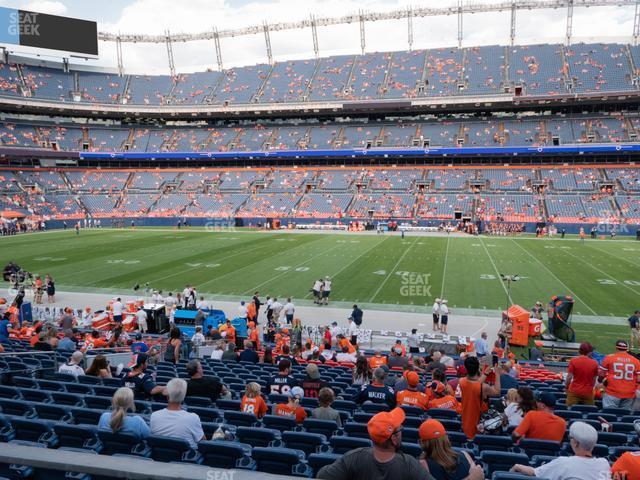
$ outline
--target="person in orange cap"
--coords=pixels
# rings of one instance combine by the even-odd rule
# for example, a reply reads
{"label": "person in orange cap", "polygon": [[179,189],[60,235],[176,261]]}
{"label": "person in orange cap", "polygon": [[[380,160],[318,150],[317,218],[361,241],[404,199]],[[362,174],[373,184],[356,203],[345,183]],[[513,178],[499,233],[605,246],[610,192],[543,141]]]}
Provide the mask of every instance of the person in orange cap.
{"label": "person in orange cap", "polygon": [[443,424],[437,420],[433,419],[428,419],[420,425],[419,430],[420,445],[423,451],[419,461],[425,469],[435,478],[452,478],[470,480],[479,480],[484,479],[484,473],[482,467],[476,465],[472,458],[464,451],[459,453],[453,450]]}
{"label": "person in orange cap", "polygon": [[405,419],[405,412],[400,408],[396,408],[388,412],[381,412],[372,417],[367,426],[368,432],[374,446],[355,449],[343,455],[332,464],[324,467],[319,471],[316,478],[331,480],[380,480],[390,478],[406,480],[431,480],[432,478],[428,471],[420,464],[416,458],[401,451],[402,439],[402,425]]}
{"label": "person in orange cap", "polygon": [[420,383],[419,375],[414,371],[408,371],[405,376],[407,383],[407,389],[400,391],[396,394],[396,402],[398,406],[407,406],[418,407],[424,410],[428,410],[429,398],[425,393],[418,391],[417,387]]}
{"label": "person in orange cap", "polygon": [[449,394],[448,394],[446,386],[440,381],[433,381],[429,386],[433,393],[433,397],[429,403],[428,408],[441,408],[453,410],[460,414],[462,411],[462,407],[455,397]]}

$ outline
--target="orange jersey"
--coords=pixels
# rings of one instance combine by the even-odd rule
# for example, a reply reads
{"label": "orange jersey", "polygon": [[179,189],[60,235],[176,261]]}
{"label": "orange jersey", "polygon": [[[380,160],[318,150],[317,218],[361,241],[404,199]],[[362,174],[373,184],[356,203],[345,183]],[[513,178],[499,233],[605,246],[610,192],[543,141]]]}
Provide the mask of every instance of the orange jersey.
{"label": "orange jersey", "polygon": [[461,392],[462,402],[462,419],[463,431],[468,439],[473,439],[477,433],[477,426],[482,412],[486,410],[486,405],[482,400],[482,382],[471,381],[466,378],[461,378],[459,382],[459,387]]}
{"label": "orange jersey", "polygon": [[258,350],[260,349],[260,345],[258,332],[256,329],[252,330],[249,336],[249,340],[253,343],[255,349]]}
{"label": "orange jersey", "polygon": [[261,396],[250,398],[244,395],[241,401],[241,411],[245,413],[250,413],[255,415],[259,419],[263,417],[267,413],[268,409],[266,404],[264,400]]}
{"label": "orange jersey", "polygon": [[294,407],[284,403],[282,404],[277,404],[274,409],[274,415],[286,417],[294,417],[297,423],[302,423],[307,416],[306,411],[301,407]]}
{"label": "orange jersey", "polygon": [[346,346],[348,349],[348,353],[352,354],[353,353],[355,352],[355,347],[351,344],[349,340],[345,338],[342,338],[339,343],[340,349],[344,348]]}
{"label": "orange jersey", "polygon": [[374,369],[387,364],[387,360],[386,357],[382,356],[379,357],[375,356],[369,359],[369,362],[371,369]]}
{"label": "orange jersey", "polygon": [[407,390],[403,390],[396,394],[396,398],[397,406],[402,406],[402,405],[422,408],[424,410],[428,410],[429,398],[425,393],[416,391]]}
{"label": "orange jersey", "polygon": [[640,452],[625,452],[613,465],[611,470],[614,480],[640,480]]}
{"label": "orange jersey", "polygon": [[233,326],[229,326],[226,330],[227,334],[226,335],[226,340],[230,342],[235,342],[236,338],[236,331],[234,327]]}
{"label": "orange jersey", "polygon": [[450,395],[445,395],[444,397],[432,399],[429,403],[428,408],[441,408],[453,410],[460,414],[462,411],[462,406],[456,399],[456,398]]}
{"label": "orange jersey", "polygon": [[606,357],[602,362],[601,367],[606,373],[605,377],[606,383],[605,393],[616,398],[635,398],[640,376],[640,361],[626,352],[617,352]]}
{"label": "orange jersey", "polygon": [[250,302],[247,306],[247,317],[250,319],[254,319],[256,316],[256,308],[254,303],[252,302]]}

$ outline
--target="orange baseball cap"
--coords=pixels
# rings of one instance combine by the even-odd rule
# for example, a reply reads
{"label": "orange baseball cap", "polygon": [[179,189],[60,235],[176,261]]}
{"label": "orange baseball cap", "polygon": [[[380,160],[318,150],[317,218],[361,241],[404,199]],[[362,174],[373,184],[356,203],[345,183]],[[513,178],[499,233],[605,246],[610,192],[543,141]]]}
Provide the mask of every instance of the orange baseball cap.
{"label": "orange baseball cap", "polygon": [[443,383],[439,381],[432,381],[429,385],[432,390],[436,393],[440,394],[445,392],[445,387]]}
{"label": "orange baseball cap", "polygon": [[387,441],[396,430],[400,428],[405,419],[405,412],[400,408],[398,407],[389,412],[381,412],[373,416],[367,425],[368,432],[372,441],[379,444]]}
{"label": "orange baseball cap", "polygon": [[248,328],[253,328],[251,329],[255,328],[255,322],[253,321],[249,321],[248,324]]}
{"label": "orange baseball cap", "polygon": [[407,384],[411,387],[415,387],[416,386],[420,383],[420,379],[418,374],[414,371],[408,371],[406,375]]}
{"label": "orange baseball cap", "polygon": [[419,436],[421,440],[430,440],[440,438],[446,435],[445,429],[441,422],[437,420],[433,419],[428,419],[420,425],[419,430]]}

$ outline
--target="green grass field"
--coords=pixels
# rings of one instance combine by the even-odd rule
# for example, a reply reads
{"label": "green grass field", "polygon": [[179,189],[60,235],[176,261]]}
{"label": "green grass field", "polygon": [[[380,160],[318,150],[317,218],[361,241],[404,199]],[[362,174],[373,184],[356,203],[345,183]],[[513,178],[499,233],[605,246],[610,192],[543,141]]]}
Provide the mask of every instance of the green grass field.
{"label": "green grass field", "polygon": [[[588,321],[608,324],[607,317],[625,317],[640,306],[640,243],[629,240],[599,240],[582,243],[576,239],[493,238],[408,236],[403,240],[398,236],[268,233],[229,231],[219,232],[139,229],[133,230],[85,230],[78,236],[72,231],[59,231],[0,239],[0,265],[13,260],[32,272],[52,275],[59,290],[110,290],[128,293],[136,282],[167,291],[181,290],[186,283],[195,284],[199,292],[233,300],[260,290],[263,295],[292,296],[300,303],[310,299],[309,289],[315,279],[329,274],[333,280],[332,300],[382,308],[423,311],[437,297],[447,298],[453,311],[499,310],[507,304],[507,291],[498,274],[518,274],[523,278],[511,287],[511,297],[515,303],[529,308],[537,299],[546,302],[553,294],[572,294],[576,300],[574,315],[597,317]],[[606,330],[595,323],[578,326],[593,337],[627,334],[625,327],[611,325]]]}

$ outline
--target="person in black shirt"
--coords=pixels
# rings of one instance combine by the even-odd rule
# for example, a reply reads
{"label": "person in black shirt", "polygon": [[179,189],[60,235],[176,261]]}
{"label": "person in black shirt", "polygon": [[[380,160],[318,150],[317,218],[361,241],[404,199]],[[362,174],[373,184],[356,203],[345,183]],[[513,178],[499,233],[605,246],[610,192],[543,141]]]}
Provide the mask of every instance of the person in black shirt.
{"label": "person in black shirt", "polygon": [[45,351],[51,351],[53,350],[52,345],[48,342],[47,341],[47,336],[46,332],[41,332],[38,337],[38,341],[35,343],[33,348],[34,350]]}
{"label": "person in black shirt", "polygon": [[136,358],[136,362],[133,368],[126,376],[122,378],[121,386],[130,388],[134,391],[134,395],[138,398],[148,398],[158,394],[166,395],[166,387],[157,385],[149,374],[146,373],[147,363],[148,358],[146,354],[138,354]]}
{"label": "person in black shirt", "polygon": [[216,379],[212,377],[204,375],[201,363],[199,360],[191,360],[187,365],[186,370],[191,379],[187,381],[187,397],[193,396],[210,398],[214,402],[220,397],[223,387],[221,383]]}
{"label": "person in black shirt", "polygon": [[290,375],[291,367],[291,361],[284,359],[278,362],[278,367],[279,371],[278,375],[271,377],[268,382],[266,388],[266,394],[288,394],[291,388],[299,385],[296,379]]}
{"label": "person in black shirt", "polygon": [[314,398],[318,398],[319,392],[322,388],[330,387],[329,383],[321,379],[320,373],[317,364],[309,363],[306,368],[306,372],[307,376],[302,382],[302,387],[304,391],[304,397]]}
{"label": "person in black shirt", "polygon": [[257,326],[259,323],[259,310],[260,308],[263,304],[260,300],[258,291],[256,291],[254,295],[252,300],[255,306],[255,317],[253,320],[256,324]]}
{"label": "person in black shirt", "polygon": [[290,354],[290,349],[289,345],[283,345],[282,348],[282,354],[277,356],[275,362],[279,364],[281,360],[287,360],[289,361],[291,365],[298,365],[298,363],[296,359],[291,355]]}
{"label": "person in black shirt", "polygon": [[353,306],[353,310],[351,315],[349,318],[349,320],[353,319],[354,323],[359,327],[362,323],[363,317],[363,312],[358,306],[354,304]]}
{"label": "person in black shirt", "polygon": [[371,383],[363,385],[361,390],[358,395],[357,399],[357,403],[361,404],[366,402],[379,403],[386,403],[390,410],[396,406],[396,397],[393,388],[385,384],[386,371],[381,368],[376,368],[373,372],[373,377]]}
{"label": "person in black shirt", "polygon": [[243,361],[255,363],[259,363],[259,356],[253,347],[253,343],[248,340],[244,340],[244,349],[239,355],[239,361]]}

